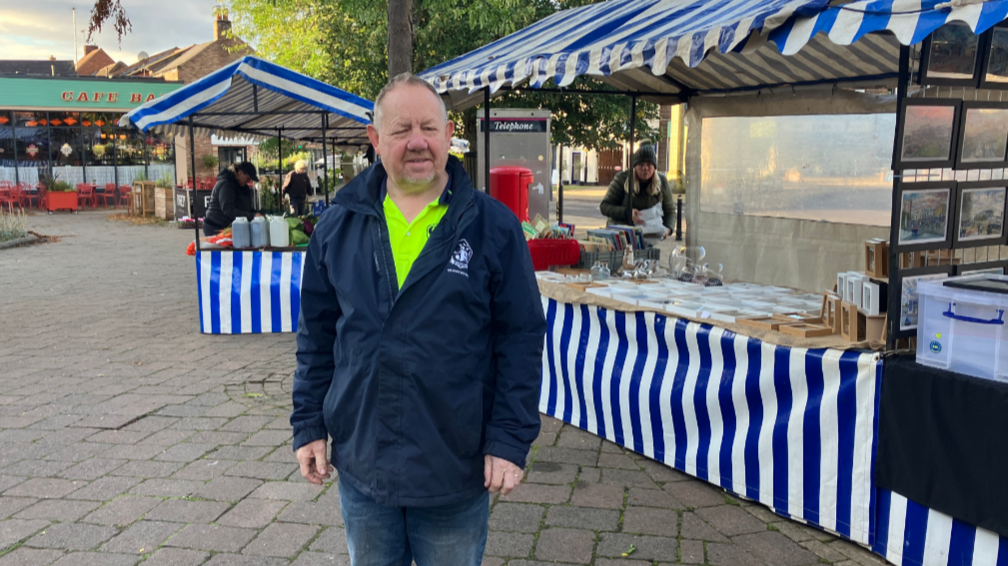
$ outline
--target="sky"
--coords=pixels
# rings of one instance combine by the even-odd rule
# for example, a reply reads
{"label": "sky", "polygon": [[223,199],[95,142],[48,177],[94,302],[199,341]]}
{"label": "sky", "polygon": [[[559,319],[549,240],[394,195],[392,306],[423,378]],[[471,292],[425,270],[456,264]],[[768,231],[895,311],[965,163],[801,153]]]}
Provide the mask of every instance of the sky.
{"label": "sky", "polygon": [[[87,26],[93,1],[85,0],[0,0],[0,59],[29,59],[42,60],[54,56],[59,60],[79,59],[83,54]],[[120,0],[132,24],[132,31],[123,37],[120,45],[110,21],[105,24],[102,32],[93,35],[92,42],[102,48],[115,60],[131,64],[136,62],[140,50],[152,54],[174,47],[184,47],[213,40],[213,0]],[[74,53],[73,8],[77,8],[77,56],[73,58]]]}

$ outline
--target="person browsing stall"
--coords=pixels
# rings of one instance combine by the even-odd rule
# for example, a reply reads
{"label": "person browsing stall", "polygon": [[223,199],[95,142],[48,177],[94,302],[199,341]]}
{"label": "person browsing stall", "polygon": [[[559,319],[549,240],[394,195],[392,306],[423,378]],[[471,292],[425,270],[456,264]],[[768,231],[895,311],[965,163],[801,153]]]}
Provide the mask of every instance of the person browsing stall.
{"label": "person browsing stall", "polygon": [[671,234],[675,221],[675,207],[672,189],[665,175],[656,172],[656,153],[653,145],[643,144],[632,156],[633,170],[619,172],[614,177],[600,205],[600,210],[607,219],[609,224],[630,225],[644,225],[648,211],[661,219],[659,229],[664,228],[662,237]]}
{"label": "person browsing stall", "polygon": [[337,193],[330,208],[322,216],[309,243],[303,274],[292,413],[293,445],[304,478],[321,485],[335,465],[351,565],[480,566],[488,533],[489,492],[509,493],[521,481],[527,453],[540,428],[538,404],[546,323],[527,245],[517,217],[501,203],[474,189],[460,161],[448,154],[453,127],[440,97],[429,84],[409,74],[398,75],[379,93],[368,134],[381,159]]}
{"label": "person browsing stall", "polygon": [[304,207],[311,184],[309,176],[307,173],[307,166],[306,162],[302,160],[298,160],[295,164],[294,169],[285,177],[282,188],[282,191],[289,199],[291,213],[297,216],[304,215]]}
{"label": "person browsing stall", "polygon": [[203,222],[203,234],[208,237],[216,235],[223,230],[231,225],[236,218],[245,217],[251,221],[257,214],[254,205],[254,194],[249,184],[259,180],[255,166],[248,162],[241,162],[232,165],[218,174],[216,183],[213,189]]}

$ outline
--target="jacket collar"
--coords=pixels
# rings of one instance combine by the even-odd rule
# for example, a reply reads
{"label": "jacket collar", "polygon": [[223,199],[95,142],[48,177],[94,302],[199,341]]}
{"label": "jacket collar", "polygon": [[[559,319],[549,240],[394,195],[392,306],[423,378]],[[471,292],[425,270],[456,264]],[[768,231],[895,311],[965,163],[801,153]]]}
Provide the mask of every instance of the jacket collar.
{"label": "jacket collar", "polygon": [[[382,216],[383,212],[384,185],[388,176],[382,162],[377,162],[363,172],[335,195],[333,202],[353,212]],[[445,217],[454,228],[467,205],[473,198],[473,191],[471,181],[461,162],[453,156],[449,156],[445,169],[449,174],[449,184],[446,188],[446,193],[441,196],[442,201],[447,198],[449,206],[448,212]]]}

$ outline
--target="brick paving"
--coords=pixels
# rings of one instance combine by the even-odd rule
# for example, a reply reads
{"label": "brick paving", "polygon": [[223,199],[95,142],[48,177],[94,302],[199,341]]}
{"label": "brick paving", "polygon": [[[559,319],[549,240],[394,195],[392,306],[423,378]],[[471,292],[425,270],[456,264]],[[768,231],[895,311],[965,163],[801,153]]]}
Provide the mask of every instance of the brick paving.
{"label": "brick paving", "polygon": [[[0,565],[128,565],[349,564],[336,485],[313,486],[301,480],[291,449],[288,418],[294,357],[294,335],[208,336],[199,334],[194,262],[182,254],[193,233],[168,226],[135,226],[108,220],[104,211],[30,217],[29,229],[63,238],[61,242],[0,251],[0,425]],[[884,562],[857,545],[789,520],[556,420],[544,417],[543,430],[534,446],[527,481],[507,497],[493,499],[485,566],[528,566],[559,563],[601,566],[681,564],[801,566],[814,564],[873,565]]]}

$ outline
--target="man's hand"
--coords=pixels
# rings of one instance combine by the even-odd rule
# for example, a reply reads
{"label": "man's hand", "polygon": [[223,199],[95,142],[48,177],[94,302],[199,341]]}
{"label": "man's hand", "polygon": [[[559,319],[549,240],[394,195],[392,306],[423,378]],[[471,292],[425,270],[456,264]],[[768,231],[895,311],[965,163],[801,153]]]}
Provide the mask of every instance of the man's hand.
{"label": "man's hand", "polygon": [[302,475],[306,479],[311,483],[318,485],[322,485],[324,480],[330,478],[330,472],[335,469],[329,464],[327,457],[327,443],[325,439],[320,439],[305,445],[298,449],[296,453]]}
{"label": "man's hand", "polygon": [[485,487],[489,489],[490,493],[500,492],[503,497],[509,494],[521,481],[523,477],[523,471],[516,465],[509,461],[489,455],[485,455]]}
{"label": "man's hand", "polygon": [[634,224],[639,225],[643,225],[644,223],[643,218],[642,220],[640,211],[636,209],[632,209],[632,217]]}

